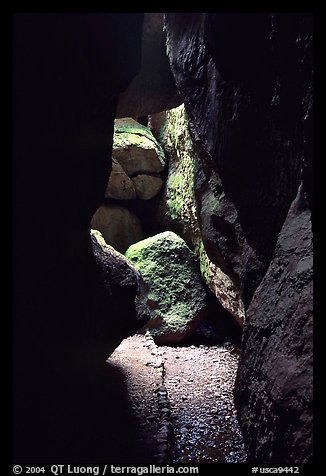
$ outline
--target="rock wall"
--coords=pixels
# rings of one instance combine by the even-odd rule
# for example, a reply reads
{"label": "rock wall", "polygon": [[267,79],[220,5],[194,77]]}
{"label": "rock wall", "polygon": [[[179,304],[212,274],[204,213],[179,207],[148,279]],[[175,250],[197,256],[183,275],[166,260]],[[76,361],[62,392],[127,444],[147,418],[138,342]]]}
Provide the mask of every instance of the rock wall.
{"label": "rock wall", "polygon": [[[114,315],[110,309],[110,295],[104,298],[92,249],[89,232],[91,217],[102,202],[110,171],[114,120],[118,97],[139,70],[143,14],[51,14],[15,14],[13,50],[14,92],[14,248],[14,456],[17,462],[26,463],[62,461],[98,461],[102,456],[108,458],[108,441],[112,440],[116,416],[110,406],[111,398],[107,391],[105,357],[119,337],[115,332]],[[106,336],[99,335],[104,315],[106,322]],[[123,333],[134,332],[134,324],[126,323]]]}
{"label": "rock wall", "polygon": [[175,107],[181,103],[181,99],[176,88],[174,80],[166,53],[165,42],[165,34],[163,30],[163,13],[144,13],[144,20],[142,38],[141,61],[140,71],[132,81],[126,90],[120,95],[117,108],[117,117],[121,118],[129,116],[137,117],[160,112],[160,111]]}
{"label": "rock wall", "polygon": [[[274,372],[269,371],[271,361],[279,362],[289,335],[296,335],[297,322],[311,320],[312,299],[311,292],[304,290],[307,309],[299,307],[295,309],[286,304],[288,298],[278,293],[283,281],[283,273],[286,260],[280,265],[280,274],[273,275],[277,284],[271,286],[272,265],[286,239],[286,217],[302,180],[307,199],[301,206],[307,217],[311,208],[312,171],[312,16],[308,14],[236,14],[166,13],[165,18],[167,37],[167,48],[172,70],[189,119],[189,128],[203,168],[197,170],[195,191],[203,240],[209,258],[217,263],[217,252],[233,267],[230,276],[236,274],[247,311],[247,319],[238,379],[236,386],[237,406],[251,458],[259,462],[288,461],[286,454],[294,456],[297,463],[311,459],[311,410],[308,403],[310,399],[311,335],[308,329],[304,330],[299,342],[304,343],[305,355],[297,354],[293,346],[288,347],[285,361],[295,361],[295,366],[284,364],[284,371]],[[273,307],[279,300],[284,300],[284,322],[273,338],[274,346],[269,347],[261,356],[258,351],[264,343],[264,322],[269,321],[272,329],[277,320]],[[268,425],[262,424],[262,433],[257,430],[262,421],[281,423],[283,412],[288,412],[290,421],[286,420],[286,436],[291,432],[299,438],[283,437],[285,428],[271,425],[271,432],[267,430]],[[213,213],[211,203],[218,202],[221,186],[226,198],[224,207]],[[280,406],[278,389],[283,387],[286,380],[288,396],[293,392],[293,399],[284,397]],[[291,409],[296,401],[303,402],[295,416]],[[262,296],[268,294],[271,306],[263,305]],[[300,367],[302,374],[302,386],[297,385]],[[311,262],[302,264],[299,257],[298,266],[311,267]],[[298,233],[305,237],[306,228],[299,228]],[[275,392],[266,393],[266,389],[275,388]],[[304,436],[307,441],[306,447],[302,444]]]}
{"label": "rock wall", "polygon": [[[312,205],[312,17],[308,14],[238,14],[166,13],[165,18],[169,59],[179,95],[184,103],[198,160],[195,169],[195,191],[200,229],[207,256],[222,269],[239,288],[247,310],[242,353],[235,393],[239,416],[251,461],[298,463],[311,460],[311,234],[309,222]],[[18,463],[72,462],[107,462],[109,440],[115,457],[115,426],[119,423],[106,381],[104,354],[117,339],[108,296],[101,302],[102,291],[89,233],[91,218],[103,201],[110,173],[113,127],[119,96],[140,70],[143,14],[112,14],[17,14],[14,18],[13,68],[14,74],[14,393],[14,453]],[[150,80],[140,96],[131,94],[130,99],[141,98],[141,108],[130,101],[122,116],[147,114],[161,110],[161,97],[150,89]],[[173,84],[168,79],[165,98],[172,98],[170,105],[178,105]],[[107,315],[107,339],[104,346],[99,331],[103,315]],[[153,36],[162,28],[158,16],[153,25]],[[170,75],[164,65],[164,74],[156,73],[156,80]],[[156,44],[162,46],[161,31]]]}
{"label": "rock wall", "polygon": [[[196,178],[202,169],[202,163],[197,153],[188,129],[188,119],[183,104],[177,108],[150,116],[149,125],[161,143],[168,158],[168,175],[164,190],[152,219],[158,228],[173,230],[185,239],[199,259],[201,274],[208,287],[224,308],[228,311],[234,322],[241,328],[243,324],[244,308],[239,291],[238,281],[233,282],[226,270],[233,278],[235,274],[231,266],[226,264],[218,250],[216,250],[214,262],[209,257],[205,248],[209,247],[209,241],[204,241],[207,236],[202,234],[198,220],[198,209],[195,197],[195,188]],[[209,202],[205,204],[211,207],[210,218],[214,215],[218,215],[220,201],[209,198]],[[217,177],[211,172],[211,182]]]}
{"label": "rock wall", "polygon": [[238,408],[238,417],[243,429],[251,460],[290,464],[312,462],[312,438],[313,360],[312,347],[313,343],[312,310],[313,279],[311,213],[307,206],[307,201],[302,185],[295,200],[292,204],[279,236],[272,260],[267,272],[255,293],[247,313],[247,324],[244,331],[243,343],[235,389],[235,401]]}

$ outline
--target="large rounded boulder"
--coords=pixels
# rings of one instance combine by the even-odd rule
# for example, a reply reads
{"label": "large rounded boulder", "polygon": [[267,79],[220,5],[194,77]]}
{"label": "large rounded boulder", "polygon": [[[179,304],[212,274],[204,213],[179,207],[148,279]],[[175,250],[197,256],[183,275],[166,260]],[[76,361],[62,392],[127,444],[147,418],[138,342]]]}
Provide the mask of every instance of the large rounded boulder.
{"label": "large rounded boulder", "polygon": [[126,257],[133,262],[137,270],[139,270],[150,289],[149,298],[158,304],[156,312],[162,319],[161,324],[156,328],[150,330],[156,343],[176,343],[184,340],[197,328],[204,318],[206,311],[206,291],[200,274],[198,261],[195,255],[186,244],[184,240],[173,232],[167,231],[141,241],[130,246],[125,253]]}
{"label": "large rounded boulder", "polygon": [[137,242],[143,238],[142,226],[138,217],[131,211],[125,207],[119,204],[111,203],[108,204],[104,203],[98,208],[91,221],[91,227],[101,232],[107,244],[111,245],[118,251],[122,253],[133,243]]}
{"label": "large rounded boulder", "polygon": [[115,119],[113,148],[112,153],[113,158],[119,163],[129,177],[133,177],[139,174],[157,174],[162,172],[165,168],[165,156],[162,148],[149,129],[131,118]]}

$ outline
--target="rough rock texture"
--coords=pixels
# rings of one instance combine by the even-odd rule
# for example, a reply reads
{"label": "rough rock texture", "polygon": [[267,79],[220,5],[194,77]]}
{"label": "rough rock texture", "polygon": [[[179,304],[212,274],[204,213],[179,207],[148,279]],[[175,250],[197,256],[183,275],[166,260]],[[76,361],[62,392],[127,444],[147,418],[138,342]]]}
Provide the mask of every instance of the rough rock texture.
{"label": "rough rock texture", "polygon": [[[125,256],[116,251],[112,246],[107,245],[103,237],[99,231],[95,230],[91,230],[91,236],[93,253],[97,264],[101,270],[101,281],[105,289],[105,294],[112,296],[110,303],[110,311],[109,316],[114,319],[114,323],[109,327],[114,328],[115,334],[121,336],[120,341],[124,338],[133,334],[147,323],[153,315],[151,308],[147,305],[149,300],[147,296],[149,288],[145,283],[139,272],[135,268],[132,263],[127,260]],[[105,313],[102,318],[104,329],[106,316]],[[100,334],[105,337],[105,332],[101,330]]]}
{"label": "rough rock texture", "polygon": [[[53,461],[98,463],[107,461],[114,450],[112,429],[118,424],[119,418],[111,408],[116,403],[109,390],[111,383],[103,359],[103,341],[96,331],[96,321],[105,314],[108,322],[115,321],[110,309],[110,297],[100,292],[89,233],[91,217],[102,202],[111,166],[111,151],[115,112],[118,96],[139,71],[143,14],[110,14],[16,13],[13,18],[13,71],[14,211],[13,215],[14,281],[13,285],[14,321],[13,392],[14,432],[13,451],[16,464],[40,464]],[[107,342],[108,347],[120,336],[112,335]]]}
{"label": "rough rock texture", "polygon": [[150,287],[149,298],[158,303],[157,314],[162,317],[163,321],[159,328],[150,330],[157,343],[180,342],[191,334],[201,322],[204,317],[206,309],[206,292],[199,273],[197,259],[182,239],[173,232],[167,231],[146,239],[131,246],[125,253],[126,257],[131,260],[142,275],[145,281]]}
{"label": "rough rock texture", "polygon": [[162,187],[164,182],[160,177],[158,177],[142,174],[140,174],[132,178],[132,181],[138,198],[144,200],[148,200],[154,197],[158,194]]}
{"label": "rough rock texture", "polygon": [[129,177],[139,174],[144,174],[159,173],[163,171],[165,167],[165,158],[163,150],[151,133],[149,129],[139,123],[131,118],[115,120],[113,150],[112,155],[120,164]]}
{"label": "rough rock texture", "polygon": [[107,244],[111,244],[115,249],[123,254],[130,245],[139,241],[144,237],[142,230],[141,222],[135,214],[128,209],[120,205],[110,203],[101,205],[94,214],[91,223],[92,228],[99,230],[102,234]]}
{"label": "rough rock texture", "polygon": [[[275,251],[277,240],[301,181],[307,197],[307,210],[312,207],[312,15],[299,13],[275,14],[166,13],[165,17],[168,53],[178,89],[188,114],[190,130],[203,166],[204,174],[198,173],[195,188],[202,234],[205,234],[207,215],[203,197],[210,187],[208,177],[216,171],[237,218],[248,246],[242,253],[238,274],[245,304],[249,308],[242,353],[249,358],[241,361],[241,375],[247,374],[247,381],[242,380],[241,396],[237,401],[237,407],[247,438],[249,458],[261,458],[260,462],[290,462],[290,454],[298,463],[310,459],[312,450],[309,442],[312,429],[306,406],[311,404],[310,360],[289,343],[289,336],[297,334],[296,325],[301,319],[306,322],[306,310],[300,306],[292,308],[287,295],[279,295],[285,278],[280,267],[280,275],[274,275],[274,286],[268,279],[270,272],[263,278],[272,260],[286,243],[281,242],[286,238],[282,231]],[[205,245],[208,256],[214,263],[216,247],[220,250],[219,228],[224,222],[212,220],[208,236],[213,236],[211,248]],[[264,342],[268,345],[264,332],[266,322],[278,328],[271,346],[262,365],[256,349],[261,349]],[[259,283],[259,287],[252,304],[261,296],[267,296],[270,308],[259,300],[265,312],[261,322],[253,314],[250,302]],[[283,325],[279,325],[275,309],[285,310],[288,306],[288,315]],[[302,347],[310,348],[312,335],[305,330],[301,337]],[[297,404],[301,411],[300,417],[293,411],[297,394],[303,400]],[[257,392],[267,392],[253,396],[253,386],[258,375]],[[277,371],[267,371],[272,360],[278,367]],[[298,242],[306,235],[305,227],[299,230]],[[285,375],[287,392],[283,400],[278,392],[283,392]],[[302,371],[302,379],[297,380],[299,367]],[[298,392],[298,380],[304,392]],[[263,421],[270,422],[270,432]],[[210,196],[217,186],[213,183]],[[286,357],[281,361],[282,348]],[[250,355],[257,355],[254,360],[249,359]],[[257,304],[256,312],[262,315]],[[255,325],[251,329],[251,318]],[[245,388],[250,389],[246,397]],[[257,428],[261,423],[262,431]]]}
{"label": "rough rock texture", "polygon": [[[197,203],[194,195],[195,179],[201,164],[188,130],[187,118],[183,104],[177,108],[150,117],[149,124],[160,141],[169,160],[168,175],[164,191],[160,199],[158,210],[153,217],[157,226],[175,231],[185,240],[199,258],[201,274],[208,287],[230,314],[238,325],[242,326],[244,314],[244,310],[238,287],[224,271],[232,269],[229,264],[228,268],[223,257],[212,262],[205,251],[204,243],[206,247],[210,244],[209,240],[202,241],[207,237],[200,230],[198,219]],[[216,216],[219,215],[219,202],[210,196],[211,214],[216,210]],[[218,249],[214,255],[218,257]],[[232,277],[234,273],[228,272]]]}
{"label": "rough rock texture", "polygon": [[137,116],[142,116],[155,113],[178,106],[181,102],[174,80],[166,53],[165,40],[165,34],[163,30],[163,13],[145,13],[142,38],[141,65],[140,71],[130,84],[124,93],[120,95],[118,104],[116,117]]}
{"label": "rough rock texture", "polygon": [[239,412],[239,417],[252,460],[256,461],[292,463],[312,462],[312,384],[313,364],[312,341],[313,334],[312,323],[313,266],[311,220],[310,213],[301,187],[296,198],[291,207],[279,236],[274,255],[269,268],[255,294],[248,311],[248,321],[243,338],[243,351],[240,359],[235,396]]}
{"label": "rough rock texture", "polygon": [[134,185],[132,181],[125,172],[119,163],[114,159],[112,159],[112,168],[107,188],[105,192],[105,198],[112,198],[120,200],[132,199],[136,198],[136,193]]}
{"label": "rough rock texture", "polygon": [[[301,165],[308,166],[311,154],[307,152],[311,135],[312,82],[311,47],[311,16],[299,14],[172,14],[165,14],[167,31],[167,46],[172,69],[189,118],[189,125],[204,165],[204,176],[199,174],[195,190],[200,212],[201,229],[204,235],[207,221],[206,207],[201,207],[202,197],[208,187],[206,175],[211,175],[211,169],[216,170],[222,182],[224,192],[230,199],[237,212],[243,233],[250,247],[244,254],[241,276],[247,306],[271,259],[277,237],[300,182]],[[219,228],[224,224],[217,219],[211,247],[206,249],[213,262],[216,248],[220,249]],[[226,228],[232,228],[232,224],[225,223]]]}

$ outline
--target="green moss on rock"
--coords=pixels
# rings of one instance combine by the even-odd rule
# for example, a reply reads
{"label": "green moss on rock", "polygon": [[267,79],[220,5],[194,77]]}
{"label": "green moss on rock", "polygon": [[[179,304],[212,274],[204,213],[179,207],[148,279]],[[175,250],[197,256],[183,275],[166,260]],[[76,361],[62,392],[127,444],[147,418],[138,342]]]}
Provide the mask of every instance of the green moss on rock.
{"label": "green moss on rock", "polygon": [[190,135],[188,128],[187,119],[183,104],[177,108],[166,112],[165,132],[164,130],[165,141],[164,144],[170,158],[170,162],[166,193],[167,200],[166,205],[166,213],[169,220],[182,224],[184,235],[187,235],[190,229],[194,235],[200,234],[198,226],[196,203],[194,195],[194,178],[195,158]]}
{"label": "green moss on rock", "polygon": [[[164,122],[160,117],[161,128],[157,135],[162,138],[162,143],[169,160],[169,170],[166,185],[166,201],[163,207],[165,213],[167,225],[179,233],[190,245],[199,259],[202,278],[223,306],[237,321],[243,319],[244,313],[243,304],[240,297],[239,292],[229,276],[222,271],[220,267],[212,262],[207,255],[204,245],[198,219],[197,205],[195,197],[195,171],[197,158],[189,130],[187,116],[183,105],[165,112]],[[212,193],[206,193],[205,199],[201,203],[201,212],[210,217],[219,216],[220,206],[224,193],[222,189]],[[210,188],[214,191],[215,183],[209,183]]]}
{"label": "green moss on rock", "polygon": [[[128,175],[138,173],[158,173],[164,171],[166,159],[164,152],[161,146],[148,128],[140,124],[131,118],[119,119],[115,121],[112,156],[116,158],[125,170]],[[134,162],[134,167],[131,166],[131,162]]]}
{"label": "green moss on rock", "polygon": [[179,342],[191,334],[197,327],[203,319],[206,308],[206,294],[199,271],[197,258],[182,239],[173,232],[167,231],[141,241],[130,246],[125,254],[128,259],[132,261],[150,287],[150,293],[149,297],[158,303],[157,314],[164,319],[160,327],[151,331],[157,342]]}

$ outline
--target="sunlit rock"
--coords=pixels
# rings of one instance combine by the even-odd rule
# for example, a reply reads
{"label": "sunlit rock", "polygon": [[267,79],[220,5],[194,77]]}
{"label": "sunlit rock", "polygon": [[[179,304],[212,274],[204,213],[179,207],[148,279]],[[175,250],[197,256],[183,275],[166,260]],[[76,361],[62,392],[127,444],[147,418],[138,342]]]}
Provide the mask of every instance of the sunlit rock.
{"label": "sunlit rock", "polygon": [[146,174],[159,173],[163,171],[165,167],[165,156],[162,148],[155,139],[150,130],[131,118],[115,120],[113,148],[112,155],[120,164],[128,176],[133,176],[139,174]]}
{"label": "sunlit rock", "polygon": [[128,199],[132,199],[136,198],[136,193],[134,185],[132,181],[125,172],[119,163],[114,159],[112,159],[112,169],[109,180],[105,195],[106,198],[112,198],[122,200]]}
{"label": "sunlit rock", "polygon": [[157,314],[162,317],[163,321],[159,328],[150,330],[157,343],[180,342],[190,335],[202,321],[206,312],[206,293],[200,273],[197,258],[180,237],[173,232],[167,231],[141,241],[129,247],[125,254],[134,264],[141,273],[145,281],[150,287],[149,298],[158,303]]}

